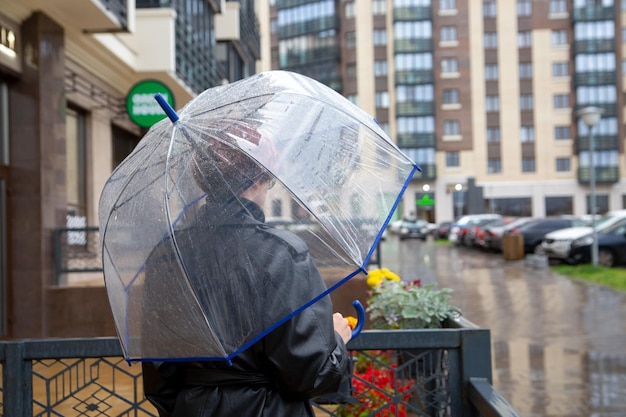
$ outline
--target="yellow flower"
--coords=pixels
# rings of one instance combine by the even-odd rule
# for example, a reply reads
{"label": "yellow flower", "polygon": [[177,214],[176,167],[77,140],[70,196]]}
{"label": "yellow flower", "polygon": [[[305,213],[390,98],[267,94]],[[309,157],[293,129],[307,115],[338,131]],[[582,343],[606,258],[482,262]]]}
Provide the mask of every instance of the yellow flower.
{"label": "yellow flower", "polygon": [[351,316],[345,316],[345,317],[348,322],[349,327],[352,329],[353,329],[356,327],[357,323],[358,322],[356,318]]}
{"label": "yellow flower", "polygon": [[401,281],[400,277],[386,268],[382,268],[380,269],[376,269],[368,272],[368,276],[367,281],[368,286],[372,288],[378,286],[383,280],[396,281]]}

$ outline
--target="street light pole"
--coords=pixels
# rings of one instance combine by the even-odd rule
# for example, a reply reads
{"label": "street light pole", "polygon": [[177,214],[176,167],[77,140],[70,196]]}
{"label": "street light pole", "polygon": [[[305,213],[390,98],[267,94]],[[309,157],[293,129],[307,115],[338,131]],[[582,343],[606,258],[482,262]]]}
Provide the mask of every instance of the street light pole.
{"label": "street light pole", "polygon": [[593,128],[599,122],[604,109],[596,107],[585,107],[577,113],[588,127],[589,153],[589,161],[590,173],[589,177],[590,189],[590,203],[592,223],[592,236],[591,259],[593,267],[598,265],[598,247],[596,223],[596,181],[595,174],[594,151]]}
{"label": "street light pole", "polygon": [[456,193],[455,204],[457,213],[456,216],[459,217],[462,215],[463,197],[462,192],[463,187],[462,184],[458,183],[455,186]]}

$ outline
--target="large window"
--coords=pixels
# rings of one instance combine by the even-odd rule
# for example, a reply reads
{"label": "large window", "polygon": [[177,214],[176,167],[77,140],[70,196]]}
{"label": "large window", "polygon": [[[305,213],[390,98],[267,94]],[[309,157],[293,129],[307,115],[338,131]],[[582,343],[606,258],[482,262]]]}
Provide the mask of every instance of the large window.
{"label": "large window", "polygon": [[531,0],[517,0],[517,15],[522,17],[525,16],[530,16],[532,13],[532,4]]}
{"label": "large window", "polygon": [[373,31],[373,40],[374,46],[385,46],[387,43],[387,37],[386,30],[384,29],[378,29]]}
{"label": "large window", "polygon": [[[68,223],[72,221],[76,222],[75,227],[81,227],[79,223],[85,222],[82,226],[86,225],[85,219],[86,213],[86,188],[85,180],[86,176],[85,155],[86,138],[85,113],[79,110],[71,108],[67,108],[66,113],[66,182],[67,204]],[[75,218],[83,218],[73,220]]]}
{"label": "large window", "polygon": [[522,172],[535,172],[535,158],[533,157],[526,157],[522,158]]}
{"label": "large window", "polygon": [[388,68],[387,61],[385,60],[376,60],[374,63],[374,75],[377,77],[382,77],[387,76],[388,72]]}
{"label": "large window", "polygon": [[488,112],[497,112],[500,110],[499,101],[499,96],[495,95],[488,95],[486,98],[486,102],[485,104],[487,113]]}
{"label": "large window", "polygon": [[[609,210],[609,199],[608,195],[604,194],[599,194],[595,195],[596,202],[595,206],[596,206],[595,214],[599,214],[601,215],[607,213]],[[590,195],[586,195],[586,200],[587,214],[592,214],[591,205],[591,200]]]}
{"label": "large window", "polygon": [[559,14],[566,13],[567,11],[567,7],[566,0],[550,0],[550,13],[553,14]]}
{"label": "large window", "polygon": [[531,94],[524,94],[520,95],[520,110],[523,111],[528,111],[533,109],[533,95]]}
{"label": "large window", "polygon": [[498,41],[497,32],[485,32],[484,35],[484,49],[496,49],[498,46]]}
{"label": "large window", "polygon": [[518,48],[530,48],[532,45],[532,36],[530,31],[520,31],[517,36],[518,42]]}
{"label": "large window", "polygon": [[524,62],[519,64],[519,78],[522,79],[531,79],[533,74],[532,67],[532,63],[528,62]]}
{"label": "large window", "polygon": [[488,18],[493,18],[497,16],[497,9],[496,0],[483,0],[483,17]]}
{"label": "large window", "polygon": [[570,126],[555,126],[554,130],[555,134],[555,139],[557,140],[561,140],[570,139],[571,137],[570,130]]}
{"label": "large window", "polygon": [[552,73],[553,77],[565,77],[569,75],[569,66],[568,62],[556,62],[552,64]]}
{"label": "large window", "polygon": [[534,131],[534,126],[522,126],[520,129],[520,139],[521,143],[534,142],[535,138]]}
{"label": "large window", "polygon": [[545,204],[546,216],[568,215],[573,213],[573,198],[570,196],[556,196],[552,197],[545,197]]}
{"label": "large window", "polygon": [[490,201],[493,203],[492,212],[498,213],[504,216],[529,217],[532,215],[532,203],[531,198],[497,198]]}

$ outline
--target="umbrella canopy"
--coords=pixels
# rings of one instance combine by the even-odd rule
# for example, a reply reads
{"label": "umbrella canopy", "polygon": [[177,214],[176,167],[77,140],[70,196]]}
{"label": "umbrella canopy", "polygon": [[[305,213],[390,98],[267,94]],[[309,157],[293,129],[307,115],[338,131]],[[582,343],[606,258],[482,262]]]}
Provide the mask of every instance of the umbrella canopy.
{"label": "umbrella canopy", "polygon": [[[396,147],[373,118],[330,88],[305,76],[283,71],[269,71],[244,80],[204,91],[176,114],[152,127],[134,150],[112,173],[101,194],[99,212],[105,282],[121,345],[128,361],[198,359],[227,361],[355,275],[366,270],[366,266],[406,186],[419,168]],[[272,264],[274,253],[264,253],[261,247],[254,251],[243,243],[252,229],[275,234],[297,249],[303,241],[322,276],[340,277],[333,285],[301,297],[268,297],[262,266]],[[259,178],[274,183],[261,207],[265,215],[257,213],[245,194]],[[283,285],[296,285],[297,275]],[[278,232],[285,227],[292,233]]]}

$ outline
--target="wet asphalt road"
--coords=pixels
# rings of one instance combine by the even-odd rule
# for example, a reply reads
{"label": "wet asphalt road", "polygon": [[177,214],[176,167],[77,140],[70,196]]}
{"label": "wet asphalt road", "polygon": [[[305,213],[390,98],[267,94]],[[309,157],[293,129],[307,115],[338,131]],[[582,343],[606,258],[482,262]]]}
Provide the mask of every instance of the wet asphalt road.
{"label": "wet asphalt road", "polygon": [[480,326],[490,328],[492,345],[493,385],[523,416],[570,417],[588,416],[599,417],[626,417],[626,293],[580,282],[553,273],[548,269],[538,269],[523,261],[505,261],[500,254],[484,253],[475,249],[434,244],[432,241],[410,240],[399,241],[396,236],[390,236],[381,245],[381,265],[397,273],[405,280],[421,279],[423,283],[436,283],[438,287],[453,288],[452,302],[461,309],[465,317]]}

